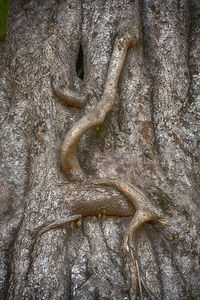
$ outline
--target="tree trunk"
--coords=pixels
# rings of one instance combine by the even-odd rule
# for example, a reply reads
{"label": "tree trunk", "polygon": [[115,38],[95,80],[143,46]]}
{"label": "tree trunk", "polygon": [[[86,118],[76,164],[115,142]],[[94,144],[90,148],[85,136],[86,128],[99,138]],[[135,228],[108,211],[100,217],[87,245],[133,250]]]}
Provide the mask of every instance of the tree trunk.
{"label": "tree trunk", "polygon": [[1,74],[0,93],[1,109],[0,114],[1,132],[0,209],[0,299],[36,299],[144,299],[185,300],[200,298],[199,281],[199,220],[200,204],[199,200],[200,186],[199,178],[200,70],[200,43],[199,26],[200,6],[198,1],[176,0],[113,1],[89,0],[60,0],[32,1],[16,0],[11,2],[7,39],[0,47],[0,66]]}

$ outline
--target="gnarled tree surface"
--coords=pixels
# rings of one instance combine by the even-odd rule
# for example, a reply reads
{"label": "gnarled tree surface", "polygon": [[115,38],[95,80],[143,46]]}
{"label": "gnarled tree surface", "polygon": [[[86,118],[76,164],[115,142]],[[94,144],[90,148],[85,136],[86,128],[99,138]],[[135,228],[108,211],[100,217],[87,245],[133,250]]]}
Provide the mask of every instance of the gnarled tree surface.
{"label": "gnarled tree surface", "polygon": [[199,280],[200,276],[199,264],[200,162],[199,144],[200,120],[200,4],[193,0],[142,0],[111,0],[60,0],[32,1],[16,0],[11,2],[6,42],[0,43],[0,136],[1,140],[0,199],[0,298],[10,300],[35,299],[100,299],[187,300],[200,298]]}

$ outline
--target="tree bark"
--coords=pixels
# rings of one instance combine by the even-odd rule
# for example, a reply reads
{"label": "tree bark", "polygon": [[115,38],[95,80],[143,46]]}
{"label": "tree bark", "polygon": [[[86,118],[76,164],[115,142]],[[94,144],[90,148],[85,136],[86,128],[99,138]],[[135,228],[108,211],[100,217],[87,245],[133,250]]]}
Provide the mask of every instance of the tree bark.
{"label": "tree bark", "polygon": [[[199,261],[200,163],[199,143],[200,121],[200,41],[199,28],[200,5],[195,0],[139,1],[62,0],[32,1],[15,0],[11,2],[6,42],[0,43],[0,99],[1,103],[0,120],[1,131],[0,208],[0,299],[124,299],[154,299],[175,300],[199,299]],[[71,170],[71,165],[81,172],[81,176]],[[66,157],[61,160],[61,147]],[[130,35],[131,44],[125,39]]]}

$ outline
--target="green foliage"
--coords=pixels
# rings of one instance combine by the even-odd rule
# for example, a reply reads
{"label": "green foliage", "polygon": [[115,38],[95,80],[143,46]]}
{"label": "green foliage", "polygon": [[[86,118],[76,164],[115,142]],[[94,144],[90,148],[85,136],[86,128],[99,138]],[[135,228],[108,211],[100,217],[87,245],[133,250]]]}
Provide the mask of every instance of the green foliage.
{"label": "green foliage", "polygon": [[7,24],[8,12],[9,8],[10,0],[0,0],[0,39],[2,39],[6,36],[7,28]]}

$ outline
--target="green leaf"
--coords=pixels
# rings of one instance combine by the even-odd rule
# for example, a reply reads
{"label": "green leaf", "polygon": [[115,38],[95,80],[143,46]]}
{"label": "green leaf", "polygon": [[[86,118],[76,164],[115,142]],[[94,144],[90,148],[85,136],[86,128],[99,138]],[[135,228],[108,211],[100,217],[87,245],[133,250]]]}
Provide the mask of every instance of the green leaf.
{"label": "green leaf", "polygon": [[7,30],[7,23],[8,15],[10,0],[0,0],[0,39],[1,39],[5,38]]}

